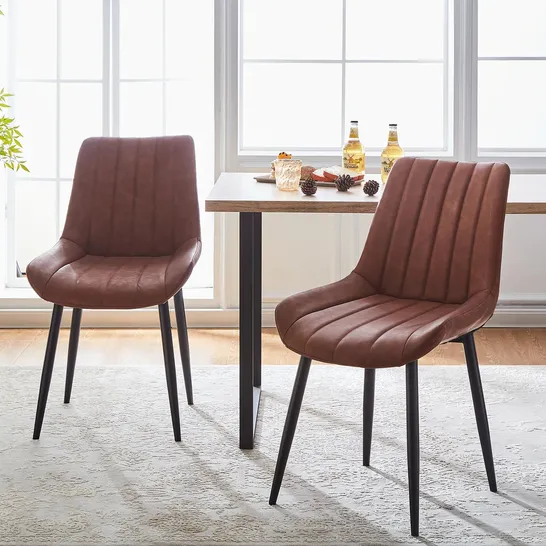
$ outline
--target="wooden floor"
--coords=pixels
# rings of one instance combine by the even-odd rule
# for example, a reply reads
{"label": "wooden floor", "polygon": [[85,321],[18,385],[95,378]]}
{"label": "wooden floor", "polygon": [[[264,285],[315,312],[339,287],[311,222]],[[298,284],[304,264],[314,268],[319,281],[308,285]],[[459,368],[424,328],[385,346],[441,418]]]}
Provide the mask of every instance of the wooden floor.
{"label": "wooden floor", "polygon": [[[78,360],[78,365],[99,365],[103,364],[140,365],[156,361],[163,362],[160,329],[83,329],[81,333]],[[484,328],[475,335],[480,364],[530,364],[535,365],[546,364],[546,329],[532,329],[526,328],[514,329]],[[217,365],[238,364],[238,331],[230,329],[190,329],[189,333],[192,361],[195,365],[210,364]],[[41,366],[47,338],[47,330],[24,330],[6,329],[0,331],[0,366],[19,365],[36,365]],[[299,357],[282,345],[275,329],[263,329],[263,364],[296,364]],[[445,344],[419,362],[423,364],[463,364],[465,360],[461,344]],[[69,330],[62,329],[60,337],[57,359],[58,364],[66,360]],[[178,361],[179,353],[176,347],[175,353]]]}

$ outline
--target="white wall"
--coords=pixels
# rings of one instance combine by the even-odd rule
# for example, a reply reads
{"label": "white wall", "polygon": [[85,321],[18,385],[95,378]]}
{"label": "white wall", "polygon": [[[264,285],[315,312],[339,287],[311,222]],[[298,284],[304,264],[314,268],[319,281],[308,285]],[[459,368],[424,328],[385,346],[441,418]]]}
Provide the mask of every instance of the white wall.
{"label": "white wall", "polygon": [[509,215],[506,220],[503,262],[501,280],[501,294],[500,299],[502,303],[546,305],[546,217],[541,215]]}

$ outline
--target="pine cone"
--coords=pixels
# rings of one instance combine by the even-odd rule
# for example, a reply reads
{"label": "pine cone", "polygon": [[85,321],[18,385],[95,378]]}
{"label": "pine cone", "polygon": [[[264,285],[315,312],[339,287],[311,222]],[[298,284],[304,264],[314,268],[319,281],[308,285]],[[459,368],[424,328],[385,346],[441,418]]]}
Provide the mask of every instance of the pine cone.
{"label": "pine cone", "polygon": [[338,190],[339,191],[344,192],[348,190],[349,188],[353,186],[354,182],[352,178],[349,174],[339,175],[335,180],[335,183]]}
{"label": "pine cone", "polygon": [[371,196],[375,195],[378,191],[380,186],[378,182],[374,180],[369,180],[363,185],[363,189],[364,193],[370,196]]}
{"label": "pine cone", "polygon": [[306,195],[310,196],[315,194],[317,190],[317,185],[315,181],[311,176],[307,176],[304,180],[301,181],[300,188],[302,192]]}

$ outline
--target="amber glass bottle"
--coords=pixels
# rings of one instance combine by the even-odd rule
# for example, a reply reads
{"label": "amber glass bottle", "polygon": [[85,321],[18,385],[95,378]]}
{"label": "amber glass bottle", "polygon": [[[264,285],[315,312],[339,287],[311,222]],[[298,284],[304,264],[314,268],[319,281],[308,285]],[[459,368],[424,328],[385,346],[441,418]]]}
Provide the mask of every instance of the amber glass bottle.
{"label": "amber glass bottle", "polygon": [[343,149],[343,167],[352,171],[360,173],[364,173],[365,169],[365,158],[364,149],[359,139],[358,125],[358,121],[351,121],[350,128],[349,139]]}
{"label": "amber glass bottle", "polygon": [[400,146],[398,140],[397,124],[390,124],[389,127],[388,143],[381,155],[381,178],[383,183],[386,183],[391,170],[396,160],[404,155],[404,151]]}

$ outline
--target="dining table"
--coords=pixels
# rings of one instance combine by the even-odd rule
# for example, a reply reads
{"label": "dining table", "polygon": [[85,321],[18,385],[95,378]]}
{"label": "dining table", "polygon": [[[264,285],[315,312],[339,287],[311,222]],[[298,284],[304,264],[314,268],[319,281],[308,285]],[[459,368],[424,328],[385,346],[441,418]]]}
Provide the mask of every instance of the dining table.
{"label": "dining table", "polygon": [[[205,202],[205,211],[221,213],[231,212],[239,214],[239,430],[239,448],[252,450],[258,415],[262,383],[261,341],[262,311],[262,213],[316,213],[373,214],[380,202],[382,191],[373,196],[365,195],[360,184],[347,191],[338,191],[333,183],[330,187],[320,187],[314,196],[306,196],[300,191],[280,191],[274,183],[256,181],[256,177],[264,177],[263,173],[223,172],[218,178]],[[506,214],[546,214],[546,180],[544,176],[522,175],[512,175],[506,210]]]}

